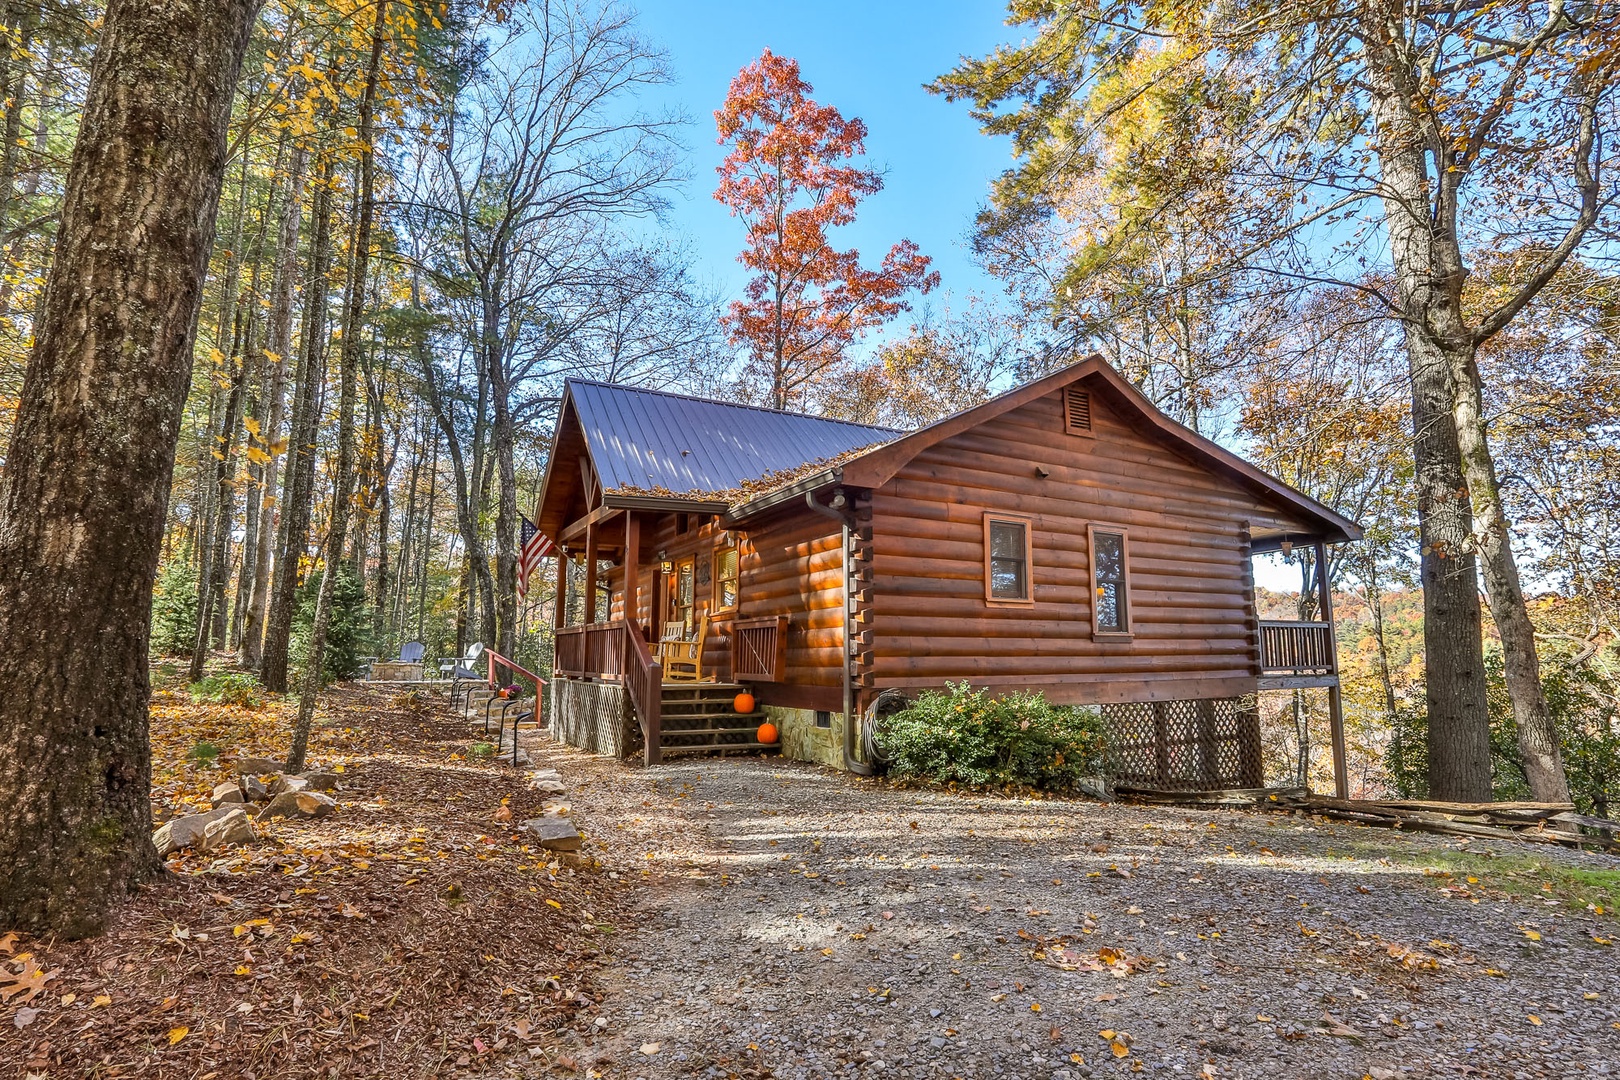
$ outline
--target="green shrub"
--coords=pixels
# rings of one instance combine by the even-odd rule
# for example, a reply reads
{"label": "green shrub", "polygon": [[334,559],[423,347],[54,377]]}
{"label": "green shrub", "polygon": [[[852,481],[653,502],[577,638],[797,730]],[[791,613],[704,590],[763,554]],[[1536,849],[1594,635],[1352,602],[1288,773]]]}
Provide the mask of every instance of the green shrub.
{"label": "green shrub", "polygon": [[158,580],[152,605],[150,653],[164,656],[189,656],[194,649],[198,611],[198,598],[196,576],[184,562],[174,562],[164,568]]}
{"label": "green shrub", "polygon": [[[334,587],[332,613],[322,662],[324,683],[357,677],[359,671],[359,658],[369,653],[372,640],[370,620],[364,583],[348,563],[341,563]],[[314,569],[299,588],[290,655],[295,658],[294,685],[302,684],[322,574],[322,569]]]}
{"label": "green shrub", "polygon": [[198,741],[188,753],[188,757],[202,767],[212,767],[218,759],[219,749],[215,744],[204,741]]}
{"label": "green shrub", "polygon": [[194,700],[214,702],[250,708],[257,708],[263,705],[265,689],[252,674],[234,671],[222,671],[209,675],[199,682],[191,684],[189,691]]}
{"label": "green shrub", "polygon": [[1097,710],[1052,705],[1039,693],[1018,692],[997,699],[964,683],[947,685],[946,691],[924,691],[911,707],[882,720],[875,739],[890,761],[889,775],[902,779],[920,779],[978,787],[1016,786],[1061,793],[1074,793],[1082,779],[1100,773],[1105,746],[1104,730]]}

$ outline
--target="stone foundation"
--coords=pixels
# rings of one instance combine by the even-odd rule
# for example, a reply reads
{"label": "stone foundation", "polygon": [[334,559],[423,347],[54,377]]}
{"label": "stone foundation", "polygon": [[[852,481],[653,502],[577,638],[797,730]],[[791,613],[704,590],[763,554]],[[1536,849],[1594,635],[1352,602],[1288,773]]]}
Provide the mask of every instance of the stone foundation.
{"label": "stone foundation", "polygon": [[570,745],[596,753],[623,759],[640,747],[640,734],[628,693],[621,684],[609,682],[587,682],[573,679],[557,678],[551,681],[551,734],[557,739]]}
{"label": "stone foundation", "polygon": [[843,715],[841,711],[832,711],[830,727],[823,728],[815,726],[815,714],[813,710],[796,709],[767,705],[763,709],[767,717],[779,730],[783,757],[790,759],[817,763],[843,769],[842,742]]}

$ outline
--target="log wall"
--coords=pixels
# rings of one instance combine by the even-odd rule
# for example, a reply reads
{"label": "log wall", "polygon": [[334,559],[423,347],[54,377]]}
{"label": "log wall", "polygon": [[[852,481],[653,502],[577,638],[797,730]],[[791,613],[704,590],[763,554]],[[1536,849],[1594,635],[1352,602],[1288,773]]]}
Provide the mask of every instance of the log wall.
{"label": "log wall", "polygon": [[[922,688],[962,679],[1000,689],[1039,688],[1056,702],[1089,703],[1233,697],[1256,689],[1248,535],[1251,526],[1305,530],[1243,488],[1127,425],[1099,394],[1092,395],[1093,438],[1066,433],[1061,395],[1055,392],[938,444],[920,454],[871,497],[873,574],[869,687]],[[1092,640],[1088,525],[1124,527],[1127,531],[1131,640]],[[985,511],[1025,514],[1033,519],[1033,604],[1002,606],[985,600]]]}

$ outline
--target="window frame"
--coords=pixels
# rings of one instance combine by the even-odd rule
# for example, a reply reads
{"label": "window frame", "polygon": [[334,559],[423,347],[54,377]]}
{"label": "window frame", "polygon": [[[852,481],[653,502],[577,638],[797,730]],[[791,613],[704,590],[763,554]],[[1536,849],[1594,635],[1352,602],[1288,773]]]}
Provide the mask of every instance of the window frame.
{"label": "window frame", "polygon": [[[983,564],[985,599],[987,606],[1034,606],[1033,516],[986,510],[983,515],[983,543],[984,547]],[[992,531],[995,524],[1014,524],[1022,527],[1024,538],[1025,596],[1021,598],[1000,597],[993,594],[992,559]]]}
{"label": "window frame", "polygon": [[[1134,639],[1134,606],[1131,583],[1129,530],[1122,526],[1092,523],[1087,525],[1088,557],[1087,577],[1088,581],[1089,609],[1092,641],[1129,641]],[[1124,607],[1123,628],[1115,630],[1099,630],[1097,620],[1097,572],[1096,539],[1099,533],[1120,537],[1121,559],[1120,585],[1123,593]]]}
{"label": "window frame", "polygon": [[[736,612],[740,606],[740,584],[741,554],[740,545],[733,543],[717,546],[713,551],[711,565],[711,604],[709,610],[711,615],[716,615]],[[727,551],[735,555],[735,576],[728,579],[722,577],[720,570],[720,560]],[[728,606],[723,603],[722,594],[723,585],[728,580],[732,582],[735,594],[734,602]]]}

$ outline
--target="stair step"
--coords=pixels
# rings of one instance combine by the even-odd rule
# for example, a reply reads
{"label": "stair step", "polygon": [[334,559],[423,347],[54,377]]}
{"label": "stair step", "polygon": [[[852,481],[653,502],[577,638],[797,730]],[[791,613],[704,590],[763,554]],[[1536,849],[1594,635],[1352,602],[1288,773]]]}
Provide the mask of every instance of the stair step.
{"label": "stair step", "polygon": [[748,714],[724,713],[701,716],[676,716],[662,715],[661,726],[666,730],[687,726],[711,728],[717,723],[734,727],[751,722],[750,730],[755,729],[763,722],[763,718]]}
{"label": "stair step", "polygon": [[660,714],[665,717],[699,717],[723,715],[759,715],[763,721],[764,714],[760,713],[738,714],[729,701],[724,703],[714,703],[702,707],[678,706],[665,705],[660,710]]}
{"label": "stair step", "polygon": [[678,728],[661,728],[661,735],[666,737],[677,736],[705,736],[727,734],[757,736],[758,726],[745,726],[743,727]]}
{"label": "stair step", "polygon": [[661,752],[666,757],[673,755],[692,755],[710,753],[733,753],[737,752],[758,753],[779,753],[781,748],[779,744],[752,743],[731,743],[717,744],[661,746]]}

